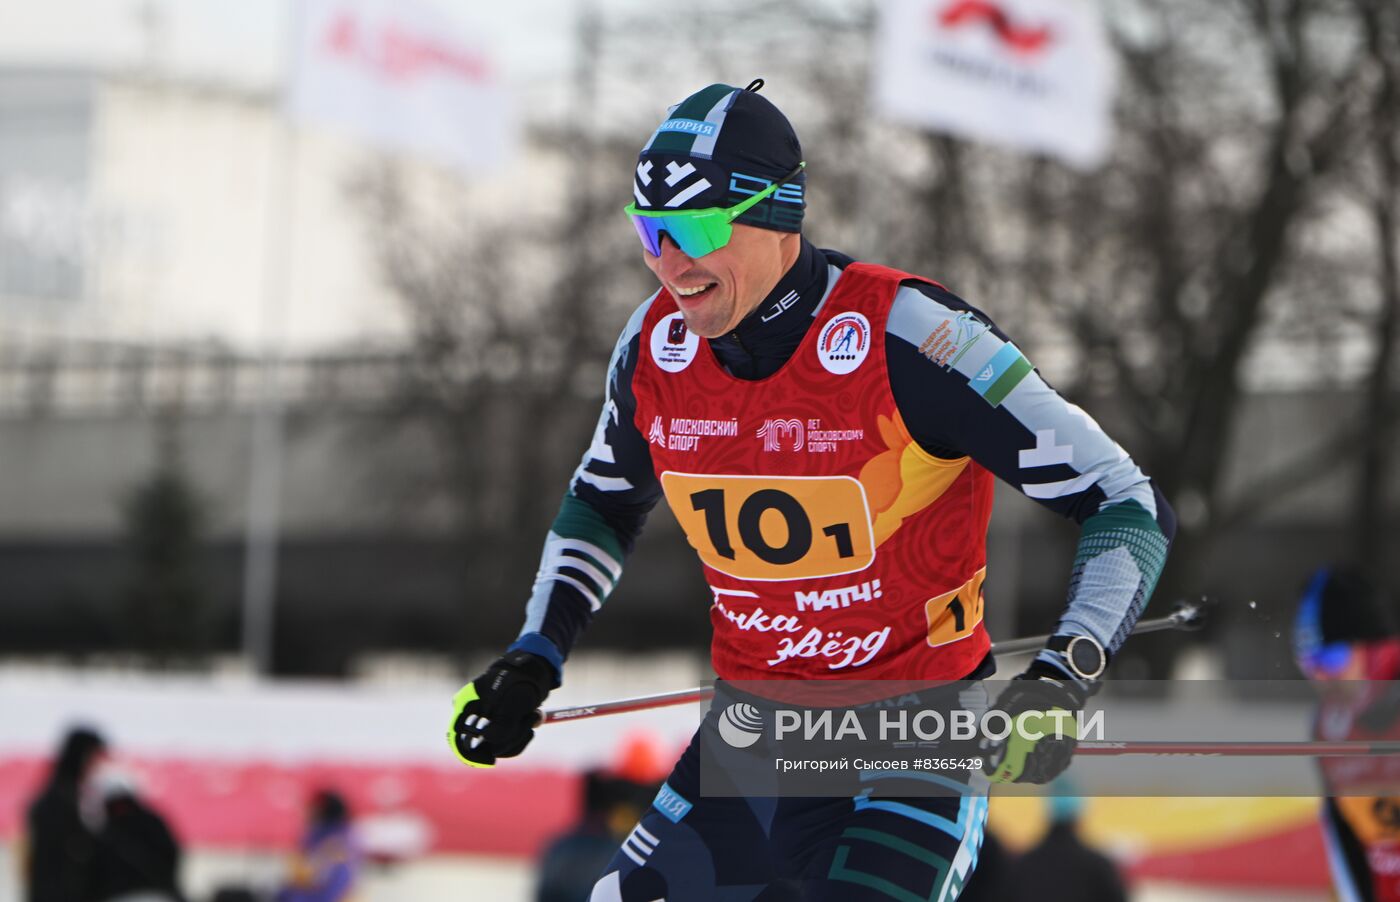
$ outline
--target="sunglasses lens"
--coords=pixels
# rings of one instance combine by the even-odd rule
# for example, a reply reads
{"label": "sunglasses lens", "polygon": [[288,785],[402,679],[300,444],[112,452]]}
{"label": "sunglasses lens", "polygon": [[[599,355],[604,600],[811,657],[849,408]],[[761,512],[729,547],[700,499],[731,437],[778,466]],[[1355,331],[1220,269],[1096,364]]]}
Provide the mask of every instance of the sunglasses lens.
{"label": "sunglasses lens", "polygon": [[691,216],[674,217],[674,221],[667,223],[669,233],[681,251],[691,258],[697,258],[713,252],[728,243],[731,231],[722,218],[709,211],[703,211]]}
{"label": "sunglasses lens", "polygon": [[669,235],[674,244],[687,256],[693,258],[701,257],[726,245],[732,234],[732,229],[722,213],[705,209],[692,215],[672,215],[661,217],[653,217],[634,215],[629,216],[646,251],[653,256],[660,256],[662,233]]}
{"label": "sunglasses lens", "polygon": [[660,219],[651,217],[628,215],[647,253],[653,256],[661,256],[661,234],[663,230]]}

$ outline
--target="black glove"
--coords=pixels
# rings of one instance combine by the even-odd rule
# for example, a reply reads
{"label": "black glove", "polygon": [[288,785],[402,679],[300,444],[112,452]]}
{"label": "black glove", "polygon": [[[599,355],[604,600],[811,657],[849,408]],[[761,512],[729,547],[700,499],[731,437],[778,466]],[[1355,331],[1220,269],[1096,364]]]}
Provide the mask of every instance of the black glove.
{"label": "black glove", "polygon": [[[1042,784],[1050,782],[1069,766],[1077,743],[1077,724],[1072,715],[1081,710],[1092,690],[1083,683],[1067,676],[1055,666],[1035,660],[1026,672],[1014,678],[998,698],[994,708],[1007,714],[1013,726],[1009,736],[999,740],[984,739],[981,747],[984,756],[983,771],[992,781]],[[1059,709],[1072,716],[1065,717],[1045,716],[1044,712],[1052,712]],[[1025,732],[1045,734],[1039,739],[1030,739]],[[1063,735],[1056,736],[1057,727],[1063,727]]]}
{"label": "black glove", "polygon": [[521,753],[534,736],[534,729],[541,721],[539,707],[558,681],[555,669],[546,659],[528,652],[514,650],[496,661],[480,676],[460,689],[453,698],[453,715],[447,735],[448,742],[460,760],[472,767],[493,767],[497,758],[515,757]]}

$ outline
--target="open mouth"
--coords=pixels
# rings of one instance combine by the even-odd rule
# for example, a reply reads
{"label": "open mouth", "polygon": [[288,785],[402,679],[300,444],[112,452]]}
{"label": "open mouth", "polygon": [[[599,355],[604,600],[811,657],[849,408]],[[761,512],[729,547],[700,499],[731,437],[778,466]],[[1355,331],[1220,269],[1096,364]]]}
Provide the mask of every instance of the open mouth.
{"label": "open mouth", "polygon": [[708,298],[717,287],[717,283],[712,282],[699,287],[689,288],[674,287],[673,293],[680,304],[694,304]]}

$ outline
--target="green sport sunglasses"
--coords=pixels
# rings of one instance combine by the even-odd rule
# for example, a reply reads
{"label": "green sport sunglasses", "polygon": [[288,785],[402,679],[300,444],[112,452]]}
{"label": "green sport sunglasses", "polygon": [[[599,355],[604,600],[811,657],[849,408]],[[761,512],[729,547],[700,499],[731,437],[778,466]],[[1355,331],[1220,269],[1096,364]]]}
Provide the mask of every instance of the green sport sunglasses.
{"label": "green sport sunglasses", "polygon": [[634,202],[627,205],[625,210],[638,234],[647,253],[653,256],[661,256],[661,234],[668,233],[676,245],[687,256],[693,258],[701,257],[727,245],[732,237],[732,222],[800,173],[805,167],[805,162],[801,162],[793,170],[768,186],[732,207],[691,210],[657,211],[639,210]]}

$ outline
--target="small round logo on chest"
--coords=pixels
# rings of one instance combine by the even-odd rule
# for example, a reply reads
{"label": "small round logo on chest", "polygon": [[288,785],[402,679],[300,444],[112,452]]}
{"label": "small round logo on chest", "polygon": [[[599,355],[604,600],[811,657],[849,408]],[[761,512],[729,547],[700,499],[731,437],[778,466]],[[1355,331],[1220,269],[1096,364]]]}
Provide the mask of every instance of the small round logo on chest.
{"label": "small round logo on chest", "polygon": [[698,351],[700,338],[686,327],[682,314],[678,312],[661,319],[654,328],[650,337],[650,345],[653,358],[659,368],[666,372],[677,373],[687,368],[694,359]]}
{"label": "small round logo on chest", "polygon": [[818,341],[817,352],[820,363],[828,371],[837,375],[845,375],[857,369],[869,353],[871,341],[871,327],[867,318],[860,313],[851,311],[836,315],[823,327]]}

